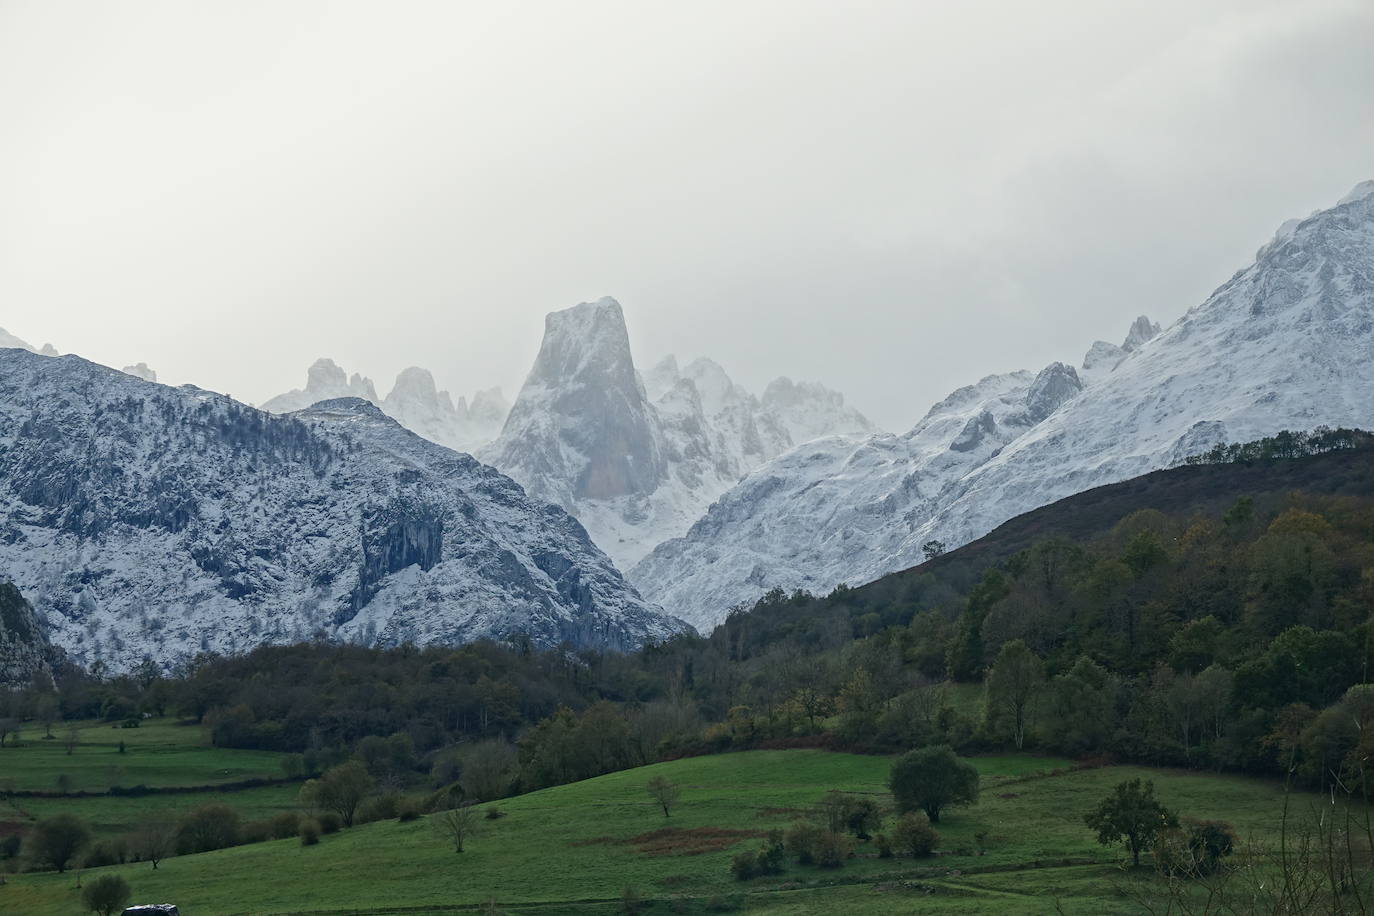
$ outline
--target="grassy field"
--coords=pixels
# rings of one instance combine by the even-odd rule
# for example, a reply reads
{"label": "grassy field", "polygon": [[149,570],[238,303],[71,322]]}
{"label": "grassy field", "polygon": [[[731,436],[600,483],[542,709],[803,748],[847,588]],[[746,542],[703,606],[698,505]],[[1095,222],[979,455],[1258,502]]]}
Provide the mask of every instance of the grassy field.
{"label": "grassy field", "polygon": [[[494,900],[505,910],[547,913],[616,912],[627,886],[651,904],[649,912],[708,912],[731,908],[760,913],[1047,913],[1140,913],[1130,890],[1146,879],[1127,876],[1120,868],[1120,852],[1098,846],[1080,817],[1122,779],[1139,775],[1155,779],[1162,800],[1186,815],[1231,820],[1245,837],[1268,840],[1279,827],[1283,798],[1278,785],[1243,778],[1121,767],[1067,772],[1065,761],[1016,755],[974,759],[984,777],[979,805],[951,812],[941,825],[940,856],[925,860],[879,859],[867,843],[843,869],[828,871],[790,864],[783,875],[739,883],[727,872],[730,856],[770,828],[785,827],[831,788],[874,795],[885,803],[889,759],[803,750],[750,752],[681,760],[610,775],[502,801],[503,818],[482,821],[483,831],[460,856],[437,835],[428,820],[372,823],[328,837],[312,848],[288,839],[168,860],[156,871],[145,865],[102,869],[126,876],[139,901],[175,901],[185,914],[302,913],[460,912]],[[0,891],[0,911],[39,915],[80,913],[73,875],[15,875]],[[681,800],[669,819],[652,806],[643,788],[647,779],[660,773],[684,787]],[[975,834],[986,832],[986,854],[978,855]]]}
{"label": "grassy field", "polygon": [[[22,832],[38,820],[62,812],[74,813],[88,821],[98,837],[124,834],[152,813],[166,812],[174,817],[201,804],[223,801],[235,807],[245,821],[264,818],[296,807],[299,784],[270,785],[232,791],[222,787],[249,779],[281,779],[280,753],[224,749],[208,746],[201,728],[176,724],[170,720],[149,720],[136,729],[111,728],[108,723],[78,723],[77,743],[69,755],[65,748],[66,725],[54,728],[55,739],[44,739],[41,727],[26,730],[19,745],[0,748],[0,834]],[[137,795],[92,795],[88,797],[29,797],[10,793],[32,791],[57,793],[60,775],[70,792],[105,793],[113,786],[186,789],[205,786],[204,791],[183,791]]]}
{"label": "grassy field", "polygon": [[[222,784],[254,778],[281,778],[280,753],[221,749],[208,746],[199,727],[179,725],[169,720],[148,720],[138,728],[119,728],[103,722],[76,723],[78,742],[69,755],[65,749],[67,724],[55,725],[52,739],[44,739],[42,727],[32,727],[23,733],[20,746],[0,748],[0,790],[56,791],[58,775],[67,775],[72,791],[104,792],[113,786],[183,787]],[[119,743],[124,742],[125,752],[119,753]]]}

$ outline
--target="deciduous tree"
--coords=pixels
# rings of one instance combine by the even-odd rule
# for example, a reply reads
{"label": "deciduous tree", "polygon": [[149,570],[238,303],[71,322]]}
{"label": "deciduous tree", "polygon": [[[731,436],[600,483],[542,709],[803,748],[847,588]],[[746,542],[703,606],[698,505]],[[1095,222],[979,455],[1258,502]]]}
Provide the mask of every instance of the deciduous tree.
{"label": "deciduous tree", "polygon": [[938,823],[942,812],[949,807],[977,803],[979,779],[978,771],[972,764],[958,757],[948,745],[941,745],[911,751],[898,758],[891,769],[889,786],[896,800],[899,811],[923,810],[932,823]]}

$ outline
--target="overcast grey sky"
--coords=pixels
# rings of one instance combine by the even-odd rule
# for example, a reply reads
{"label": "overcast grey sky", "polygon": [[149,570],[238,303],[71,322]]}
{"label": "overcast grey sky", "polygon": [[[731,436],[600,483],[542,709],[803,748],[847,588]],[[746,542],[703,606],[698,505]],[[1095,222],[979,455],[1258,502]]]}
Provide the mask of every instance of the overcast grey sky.
{"label": "overcast grey sky", "polygon": [[513,396],[538,347],[544,312],[608,294],[623,302],[642,369],[666,353],[712,356],[752,388],[781,373],[831,384],[887,428],[906,429],[949,390],[991,372],[1078,359],[1095,337],[1118,341],[1138,312],[1169,323],[1241,268],[1283,219],[1329,205],[1374,170],[1374,4],[1367,0],[1006,0],[1002,2],[434,2],[0,2],[0,327],[115,366],[146,359],[170,383],[192,382],[255,402],[303,383],[305,366],[322,354],[375,378],[383,394],[404,365],[426,365],[456,394],[499,383]]}

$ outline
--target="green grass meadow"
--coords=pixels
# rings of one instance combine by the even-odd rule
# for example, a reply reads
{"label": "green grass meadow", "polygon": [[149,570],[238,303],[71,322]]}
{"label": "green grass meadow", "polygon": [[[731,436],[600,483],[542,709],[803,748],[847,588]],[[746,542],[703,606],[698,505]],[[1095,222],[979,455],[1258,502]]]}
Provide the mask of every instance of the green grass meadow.
{"label": "green grass meadow", "polygon": [[[244,821],[263,819],[297,807],[298,782],[233,790],[225,786],[249,779],[281,779],[280,753],[222,749],[209,746],[200,727],[175,724],[172,720],[149,720],[137,728],[111,728],[108,723],[78,723],[78,742],[68,755],[66,748],[66,725],[55,727],[53,739],[45,739],[42,727],[25,729],[18,745],[0,749],[0,835],[26,831],[34,822],[58,813],[73,812],[88,822],[97,838],[123,835],[154,813],[174,818],[200,805],[218,801],[233,805]],[[133,795],[94,794],[86,797],[31,797],[22,792],[58,793],[59,775],[72,793],[106,793],[112,787],[187,790]]]}
{"label": "green grass meadow", "polygon": [[[528,794],[497,803],[506,816],[482,822],[482,833],[457,855],[426,819],[371,823],[325,837],[317,847],[286,839],[166,860],[156,872],[146,864],[85,871],[83,879],[113,871],[130,881],[136,902],[176,902],[184,914],[463,912],[493,901],[508,912],[617,913],[627,886],[646,902],[645,912],[863,913],[1141,913],[1135,894],[1155,880],[1121,870],[1122,851],[1100,847],[1081,816],[1121,780],[1139,775],[1154,779],[1161,799],[1184,815],[1229,820],[1244,837],[1267,841],[1280,826],[1284,794],[1276,784],[1244,778],[1124,767],[1072,771],[1064,760],[1012,754],[973,759],[983,776],[980,804],[949,812],[940,825],[939,855],[923,860],[877,858],[873,844],[857,844],[857,856],[842,869],[826,870],[789,863],[784,874],[740,883],[729,874],[729,858],[769,829],[786,827],[830,789],[872,794],[886,805],[889,758],[804,750],[743,752],[662,763]],[[0,890],[0,912],[40,916],[81,913],[74,874],[16,874]],[[669,819],[652,805],[644,782],[660,773],[682,786],[682,798]],[[977,854],[978,833],[986,833],[986,854]],[[71,808],[87,816],[87,799]],[[1312,795],[1297,806],[1321,803]]]}
{"label": "green grass meadow", "polygon": [[[258,778],[281,778],[280,754],[260,751],[218,749],[207,745],[200,727],[175,724],[171,719],[148,720],[137,728],[124,728],[101,722],[76,723],[78,743],[69,755],[66,750],[66,723],[54,725],[51,739],[45,738],[42,726],[27,727],[20,736],[20,746],[0,748],[0,791],[19,790],[57,792],[57,776],[68,775],[72,791],[103,792],[114,786],[184,787],[223,784]],[[118,752],[122,741],[126,751]]]}

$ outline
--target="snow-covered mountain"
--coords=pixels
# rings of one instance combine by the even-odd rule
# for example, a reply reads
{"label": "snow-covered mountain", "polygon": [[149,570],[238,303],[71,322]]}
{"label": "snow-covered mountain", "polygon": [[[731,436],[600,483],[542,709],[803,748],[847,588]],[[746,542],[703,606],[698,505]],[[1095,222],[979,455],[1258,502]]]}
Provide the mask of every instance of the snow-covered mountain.
{"label": "snow-covered mountain", "polygon": [[0,349],[7,348],[17,348],[47,356],[58,356],[58,351],[50,344],[44,344],[42,348],[36,348],[19,338],[7,332],[4,328],[0,328]]}
{"label": "snow-covered mountain", "polygon": [[527,635],[534,643],[626,647],[670,635],[683,627],[644,601],[564,510],[528,497],[511,479],[469,457],[414,435],[362,398],[332,399],[290,416],[277,416],[190,386],[168,388],[73,357],[45,358],[17,349],[2,349],[0,361],[0,576],[14,581],[46,621],[51,640],[84,664],[99,658],[125,669],[147,656],[167,664],[201,650],[240,651],[259,644],[325,636],[367,643],[446,643]]}
{"label": "snow-covered mountain", "polygon": [[304,389],[295,389],[272,398],[260,405],[263,410],[281,414],[301,410],[321,401],[345,398],[358,398],[377,404],[379,399],[373,382],[357,373],[350,376],[331,359],[321,358],[307,369],[307,383]]}
{"label": "snow-covered mountain", "polygon": [[303,409],[321,401],[349,397],[361,398],[376,405],[408,429],[434,442],[469,453],[492,441],[500,432],[509,408],[499,388],[478,391],[470,404],[462,396],[455,402],[447,391],[438,390],[431,371],[416,367],[407,368],[398,375],[392,390],[384,399],[379,398],[372,380],[355,373],[349,376],[331,360],[319,359],[308,371],[306,387],[279,395],[262,404],[263,409],[276,413],[287,413]]}
{"label": "snow-covered mountain", "polygon": [[1285,225],[1254,262],[1162,333],[1147,319],[1138,319],[1120,346],[1099,342],[1090,349],[1080,372],[1056,363],[1034,376],[1027,373],[993,376],[949,396],[905,436],[825,439],[802,446],[757,469],[718,500],[684,537],[661,545],[630,572],[631,580],[670,611],[707,630],[734,605],[752,601],[771,588],[827,590],[842,582],[861,583],[922,561],[922,544],[936,538],[953,548],[983,534],[1010,517],[1086,489],[1168,466],[1219,442],[1255,439],[1286,429],[1374,425],[1374,182],[1365,182],[1333,208]]}
{"label": "snow-covered mountain", "polygon": [[642,378],[636,369],[621,305],[610,297],[548,314],[541,349],[498,440],[478,454],[525,486],[531,493],[564,506],[584,524],[596,543],[624,567],[637,561],[662,540],[681,535],[712,501],[751,469],[806,438],[822,433],[868,431],[874,427],[838,394],[817,385],[776,380],[761,400],[733,382],[717,363],[699,358],[682,370],[674,357],[667,357]]}

